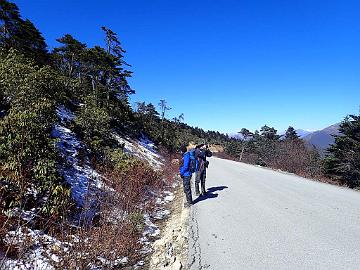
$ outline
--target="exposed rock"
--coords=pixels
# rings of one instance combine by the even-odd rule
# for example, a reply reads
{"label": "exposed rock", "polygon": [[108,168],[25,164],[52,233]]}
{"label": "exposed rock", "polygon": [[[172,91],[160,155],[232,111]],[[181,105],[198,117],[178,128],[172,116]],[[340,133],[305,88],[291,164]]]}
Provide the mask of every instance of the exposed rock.
{"label": "exposed rock", "polygon": [[188,243],[187,232],[188,225],[189,209],[183,208],[183,193],[180,187],[176,193],[171,214],[162,232],[161,238],[154,242],[153,247],[154,252],[150,261],[150,270],[156,270],[160,269],[167,270],[179,270],[183,269],[183,265],[186,265],[187,259],[187,247]]}

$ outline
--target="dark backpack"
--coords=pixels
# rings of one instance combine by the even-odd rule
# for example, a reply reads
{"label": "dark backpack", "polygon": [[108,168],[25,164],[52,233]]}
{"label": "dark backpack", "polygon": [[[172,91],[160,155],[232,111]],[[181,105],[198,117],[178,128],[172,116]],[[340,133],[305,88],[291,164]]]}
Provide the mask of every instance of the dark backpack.
{"label": "dark backpack", "polygon": [[193,149],[189,151],[190,162],[189,163],[189,169],[191,173],[194,173],[197,169],[197,161],[195,155],[195,149]]}

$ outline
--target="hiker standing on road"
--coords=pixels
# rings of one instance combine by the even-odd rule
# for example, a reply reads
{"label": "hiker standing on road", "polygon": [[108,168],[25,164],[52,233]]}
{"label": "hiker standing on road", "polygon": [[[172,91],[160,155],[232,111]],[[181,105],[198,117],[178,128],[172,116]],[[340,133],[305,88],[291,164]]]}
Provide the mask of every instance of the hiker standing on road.
{"label": "hiker standing on road", "polygon": [[205,183],[206,179],[206,170],[208,167],[209,163],[210,162],[206,160],[207,157],[211,157],[212,156],[212,152],[208,149],[208,145],[203,144],[196,146],[195,152],[195,156],[197,160],[197,164],[195,182],[195,194],[196,196],[200,195],[199,185],[201,182],[201,194],[203,197],[206,193]]}
{"label": "hiker standing on road", "polygon": [[182,146],[181,148],[182,156],[182,163],[180,167],[180,175],[183,181],[183,184],[184,192],[186,196],[186,202],[183,206],[188,207],[193,204],[192,198],[191,187],[190,181],[191,181],[192,174],[190,166],[191,159],[190,156],[190,152],[188,152],[186,146]]}

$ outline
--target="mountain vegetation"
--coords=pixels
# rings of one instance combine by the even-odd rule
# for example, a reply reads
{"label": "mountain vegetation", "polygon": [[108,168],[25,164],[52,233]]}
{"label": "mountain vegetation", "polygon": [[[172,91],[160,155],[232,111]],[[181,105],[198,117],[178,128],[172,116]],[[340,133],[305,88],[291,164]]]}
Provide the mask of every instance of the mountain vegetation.
{"label": "mountain vegetation", "polygon": [[232,138],[229,142],[226,142],[225,152],[232,158],[253,164],[274,168],[304,176],[318,179],[322,181],[333,182],[348,186],[352,188],[360,187],[360,183],[359,168],[360,168],[359,155],[360,130],[359,125],[359,116],[351,115],[346,117],[340,125],[337,124],[325,129],[335,134],[332,139],[333,143],[326,149],[318,149],[307,141],[306,137],[300,138],[293,126],[288,128],[283,136],[279,136],[276,130],[266,125],[259,130],[252,133],[244,127],[239,133],[239,139]]}
{"label": "mountain vegetation", "polygon": [[[143,232],[146,214],[150,211],[160,193],[173,179],[177,169],[170,161],[174,158],[180,145],[186,143],[219,143],[228,140],[228,136],[214,131],[205,131],[200,128],[193,128],[184,123],[184,114],[169,120],[166,113],[171,109],[165,100],[160,100],[158,104],[139,102],[133,109],[129,103],[129,97],[135,93],[127,81],[132,76],[131,67],[124,59],[125,51],[116,33],[106,27],[102,27],[105,44],[89,47],[68,33],[57,39],[58,45],[50,52],[40,31],[28,20],[23,19],[16,5],[6,0],[0,0],[0,223],[0,254],[5,254],[7,259],[25,259],[34,247],[35,230],[46,232],[66,243],[71,243],[71,252],[65,252],[70,246],[57,251],[61,260],[55,264],[65,269],[84,269],[99,263],[106,268],[116,268],[119,255],[129,257],[135,263],[140,254],[133,251],[142,249],[139,241]],[[122,137],[132,139],[149,138],[160,148],[165,166],[158,170],[143,160],[129,154]],[[28,242],[15,240],[19,235],[32,240]],[[0,257],[0,268],[4,267],[5,259]],[[9,233],[14,235],[9,243]],[[42,261],[53,261],[45,257]],[[105,267],[104,262],[112,262]],[[153,156],[152,149],[147,151]]]}
{"label": "mountain vegetation", "polygon": [[325,172],[329,176],[339,180],[343,183],[353,188],[356,187],[360,187],[360,115],[348,115],[340,125],[339,134],[335,136],[335,142],[328,149],[324,164]]}
{"label": "mountain vegetation", "polygon": [[[138,243],[144,223],[142,216],[153,203],[156,191],[164,187],[164,178],[173,178],[177,168],[170,162],[182,144],[195,143],[205,143],[223,146],[227,155],[234,159],[312,177],[322,177],[324,174],[352,187],[360,186],[359,148],[360,132],[359,116],[348,116],[340,126],[340,135],[335,137],[335,142],[330,148],[324,162],[316,149],[305,143],[290,126],[282,139],[274,128],[266,125],[253,133],[244,127],[241,131],[241,139],[235,139],[216,131],[208,131],[184,124],[184,114],[169,120],[166,114],[172,109],[166,100],[160,100],[158,104],[139,102],[132,108],[129,103],[130,96],[136,94],[127,81],[133,74],[130,66],[125,60],[125,51],[117,34],[107,27],[102,27],[105,43],[91,47],[69,34],[65,34],[57,39],[58,46],[49,51],[41,33],[31,21],[22,18],[16,5],[6,0],[0,0],[0,223],[0,252],[17,257],[24,254],[4,241],[7,232],[24,225],[60,236],[58,234],[83,236],[97,244],[97,250],[82,240],[73,245],[79,251],[62,263],[63,269],[84,269],[89,266],[89,257],[77,257],[81,252],[92,255],[91,263],[95,262],[100,254],[108,260],[117,260],[114,251],[125,256],[139,248]],[[128,154],[124,149],[124,143],[118,140],[119,135],[136,139],[146,136],[153,141],[167,158],[163,169],[159,172],[142,160]],[[69,169],[76,160],[77,166],[95,169],[110,190],[97,193],[89,186],[85,188],[87,192],[79,203],[69,182]],[[122,214],[116,226],[111,226],[108,217],[114,212],[113,205]],[[22,218],[29,211],[33,213],[31,220]],[[107,237],[109,241],[105,244],[101,241]],[[116,243],[116,251],[111,243]],[[73,226],[78,226],[76,233]]]}
{"label": "mountain vegetation", "polygon": [[312,177],[317,177],[321,175],[321,159],[316,149],[307,145],[297,134],[294,128],[290,126],[283,137],[277,134],[277,130],[272,127],[265,125],[259,131],[257,130],[253,133],[249,132],[245,127],[240,132],[242,139],[237,140],[235,139],[228,143],[225,150],[229,155],[248,163],[279,169],[305,176]]}

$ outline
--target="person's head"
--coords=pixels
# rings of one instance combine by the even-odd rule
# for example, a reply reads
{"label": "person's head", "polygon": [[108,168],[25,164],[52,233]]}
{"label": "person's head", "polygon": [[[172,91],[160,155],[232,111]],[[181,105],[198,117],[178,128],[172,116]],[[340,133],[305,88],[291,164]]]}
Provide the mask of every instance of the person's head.
{"label": "person's head", "polygon": [[205,145],[203,144],[198,144],[200,145],[196,145],[197,150],[198,149],[200,149]]}
{"label": "person's head", "polygon": [[181,153],[183,153],[183,154],[187,152],[187,148],[186,145],[182,145],[180,148]]}

